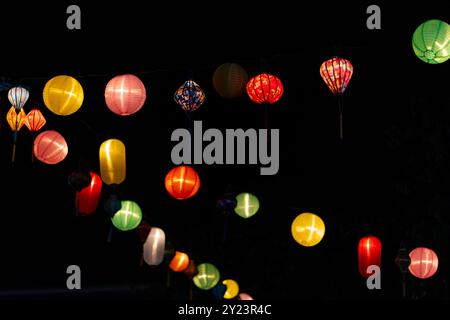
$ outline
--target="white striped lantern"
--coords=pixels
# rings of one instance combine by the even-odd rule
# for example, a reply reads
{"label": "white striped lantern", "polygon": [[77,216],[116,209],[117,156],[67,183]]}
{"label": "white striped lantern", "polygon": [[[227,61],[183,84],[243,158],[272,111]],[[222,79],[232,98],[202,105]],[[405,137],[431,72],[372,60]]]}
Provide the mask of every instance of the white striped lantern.
{"label": "white striped lantern", "polygon": [[18,87],[11,88],[8,93],[8,99],[17,111],[21,110],[27,101],[29,97],[29,91],[22,87],[18,86]]}

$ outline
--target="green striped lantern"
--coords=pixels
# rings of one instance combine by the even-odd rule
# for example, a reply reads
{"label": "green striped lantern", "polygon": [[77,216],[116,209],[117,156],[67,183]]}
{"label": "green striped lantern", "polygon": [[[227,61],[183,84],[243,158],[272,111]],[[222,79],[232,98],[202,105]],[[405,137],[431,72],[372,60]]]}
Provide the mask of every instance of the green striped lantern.
{"label": "green striped lantern", "polygon": [[256,214],[259,209],[259,201],[257,197],[250,193],[241,193],[236,197],[237,203],[235,209],[234,209],[236,214],[243,218],[249,218],[255,214]]}
{"label": "green striped lantern", "polygon": [[429,20],[421,24],[414,33],[412,43],[413,49],[418,58],[427,63],[432,64],[438,64],[444,62],[450,58],[450,25],[443,21],[434,19],[433,20]]}
{"label": "green striped lantern", "polygon": [[218,270],[213,264],[208,263],[204,263],[197,266],[198,273],[193,279],[194,284],[199,288],[203,290],[209,290],[216,286],[220,279],[220,274]]}
{"label": "green striped lantern", "polygon": [[140,223],[142,219],[142,212],[139,206],[135,202],[131,201],[121,201],[121,208],[113,215],[112,220],[113,225],[118,229],[122,231],[128,231],[136,228]]}

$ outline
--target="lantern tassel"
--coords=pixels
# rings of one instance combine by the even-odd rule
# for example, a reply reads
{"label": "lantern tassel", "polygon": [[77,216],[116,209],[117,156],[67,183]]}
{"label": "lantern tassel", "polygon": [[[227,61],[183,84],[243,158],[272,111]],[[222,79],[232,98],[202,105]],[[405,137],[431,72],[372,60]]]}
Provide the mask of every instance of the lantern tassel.
{"label": "lantern tassel", "polygon": [[[12,153],[12,163],[16,162],[15,161],[16,148],[17,136],[17,130],[14,130],[13,142]],[[17,128],[17,125],[16,126]]]}
{"label": "lantern tassel", "polygon": [[339,116],[339,121],[340,135],[340,139],[343,140],[343,98],[342,94],[339,94],[338,97]]}

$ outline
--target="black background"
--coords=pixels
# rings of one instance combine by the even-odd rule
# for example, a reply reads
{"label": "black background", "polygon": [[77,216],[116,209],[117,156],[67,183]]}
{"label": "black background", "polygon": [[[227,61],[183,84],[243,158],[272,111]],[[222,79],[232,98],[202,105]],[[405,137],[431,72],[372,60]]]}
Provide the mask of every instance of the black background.
{"label": "black background", "polygon": [[[0,8],[1,50],[0,68],[3,84],[20,85],[30,88],[30,98],[24,110],[38,105],[48,120],[45,128],[59,131],[67,140],[70,153],[63,163],[53,166],[31,161],[31,136],[25,128],[19,133],[17,163],[10,164],[12,135],[5,118],[9,106],[6,89],[1,92],[0,177],[1,188],[0,229],[0,298],[79,297],[90,299],[107,297],[187,300],[190,282],[184,275],[172,274],[167,286],[167,262],[156,268],[140,267],[141,246],[136,233],[113,231],[112,242],[107,241],[111,223],[102,205],[112,191],[105,185],[98,211],[90,217],[75,216],[74,191],[67,183],[68,175],[83,164],[98,173],[98,149],[102,141],[113,137],[123,140],[127,149],[127,179],[119,188],[120,197],[138,202],[148,223],[162,228],[175,249],[188,253],[197,263],[208,262],[217,265],[223,279],[231,278],[256,299],[402,299],[401,275],[394,261],[399,248],[431,247],[439,255],[439,270],[432,279],[420,281],[407,274],[407,299],[448,299],[450,180],[450,106],[448,64],[427,65],[414,56],[410,41],[415,28],[424,21],[435,18],[450,22],[446,4],[379,4],[382,12],[382,30],[367,30],[367,3],[322,2],[305,5],[293,2],[251,3],[228,2],[200,4],[190,2],[161,4],[129,2],[98,5],[79,2],[82,12],[82,30],[66,30],[67,3],[2,4]],[[281,101],[268,107],[270,128],[280,128],[280,170],[276,176],[259,176],[259,166],[195,166],[203,183],[197,196],[187,201],[172,200],[164,188],[164,178],[171,166],[172,130],[189,126],[189,120],[173,99],[173,92],[190,76],[206,91],[207,101],[192,117],[203,122],[203,128],[264,128],[264,107],[253,104],[246,95],[234,100],[221,99],[212,86],[212,73],[223,62],[241,63],[251,77],[265,70],[280,77],[286,89]],[[114,75],[136,73],[147,86],[147,101],[143,109],[131,117],[119,117],[108,110],[103,97],[105,85]],[[42,103],[42,89],[49,78],[64,73],[78,78],[86,96],[81,110],[69,117],[54,116]],[[320,64],[336,54],[352,61],[355,73],[345,94],[345,140],[339,141],[337,102],[319,75]],[[357,243],[366,234],[377,235],[383,243],[382,290],[369,292],[357,268]],[[327,228],[323,241],[314,248],[302,248],[290,237],[291,220],[306,210],[322,216]],[[216,202],[225,192],[252,192],[260,199],[261,209],[252,219],[244,220],[233,214],[227,218],[216,206]],[[73,264],[81,266],[83,291],[69,294],[65,287],[67,266]],[[194,299],[213,299],[211,293],[194,289]],[[149,287],[144,292],[122,289],[141,285]],[[225,220],[229,219],[226,242],[223,237]],[[89,290],[110,287],[101,292]]]}

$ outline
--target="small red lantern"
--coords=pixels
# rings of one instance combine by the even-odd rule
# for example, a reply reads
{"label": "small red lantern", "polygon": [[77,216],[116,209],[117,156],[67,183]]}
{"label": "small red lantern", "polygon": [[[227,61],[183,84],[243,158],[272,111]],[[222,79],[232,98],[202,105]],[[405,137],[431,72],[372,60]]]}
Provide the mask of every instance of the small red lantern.
{"label": "small red lantern", "polygon": [[76,207],[78,212],[82,215],[88,215],[96,211],[99,201],[101,193],[102,187],[102,182],[101,178],[96,174],[90,171],[91,181],[90,185],[82,189],[76,193]]}
{"label": "small red lantern", "polygon": [[277,77],[266,73],[263,73],[250,79],[246,87],[247,92],[251,100],[256,103],[261,104],[272,104],[278,101],[282,97],[284,90],[281,80]]}
{"label": "small red lantern", "polygon": [[320,73],[323,79],[327,85],[334,95],[343,94],[348,85],[353,73],[353,67],[349,60],[337,57],[334,57],[322,63],[320,69]]}
{"label": "small red lantern", "polygon": [[187,199],[193,196],[198,192],[200,185],[200,180],[198,175],[196,171],[190,166],[183,165],[174,168],[166,175],[165,182],[165,186],[170,195],[176,199],[181,200]]}
{"label": "small red lantern", "polygon": [[131,74],[117,76],[110,80],[107,85],[105,91],[105,100],[108,107],[111,111],[121,116],[125,116],[133,114],[139,111],[145,103],[146,97],[146,88],[139,78]]}
{"label": "small red lantern", "polygon": [[25,124],[29,130],[29,131],[33,132],[37,132],[38,131],[46,124],[46,120],[42,113],[41,113],[39,109],[33,108],[27,115],[25,122]]}
{"label": "small red lantern", "polygon": [[176,251],[174,256],[169,265],[170,269],[175,272],[180,272],[184,271],[188,268],[189,264],[189,258],[187,254],[177,251]]}
{"label": "small red lantern", "polygon": [[409,266],[409,270],[411,274],[418,278],[422,279],[426,279],[431,277],[437,272],[438,268],[438,257],[434,251],[430,249],[421,247],[415,249],[409,254],[411,261]]}
{"label": "small red lantern", "polygon": [[375,265],[379,267],[381,266],[381,254],[382,246],[381,242],[377,237],[373,236],[368,236],[363,238],[359,241],[358,250],[358,261],[359,271],[362,276],[366,278],[373,273],[367,272],[367,268],[371,265]]}

